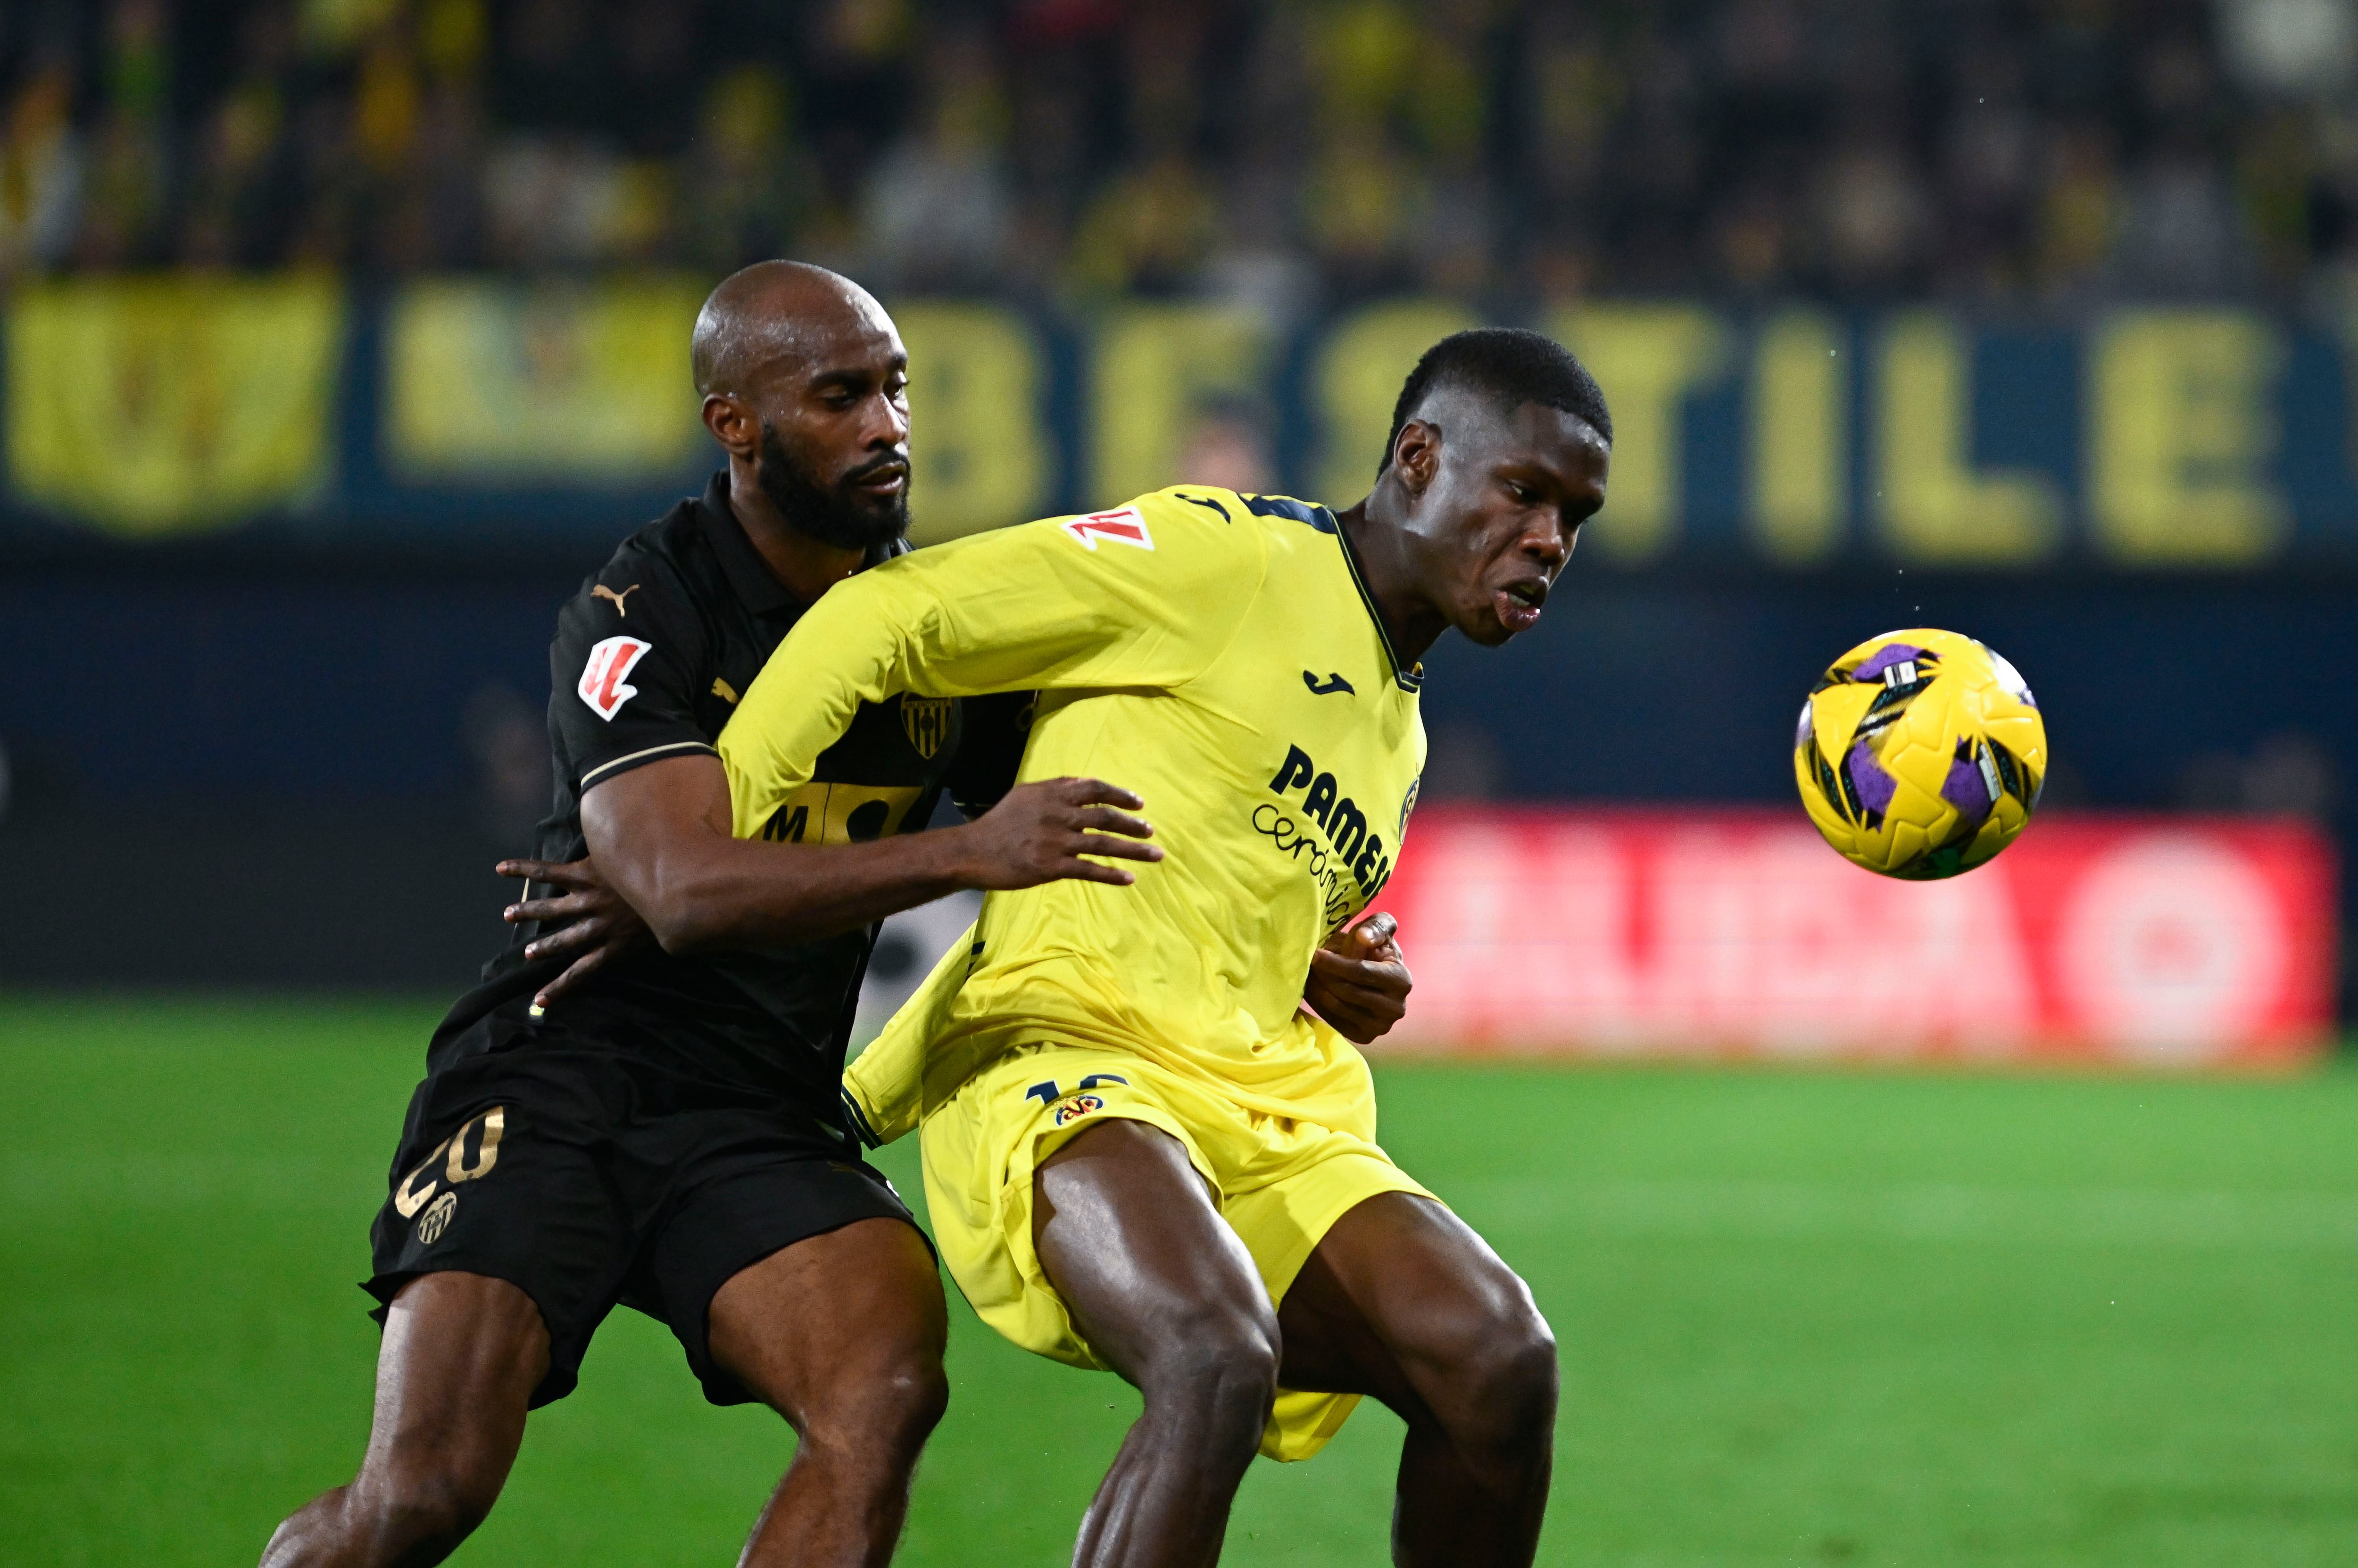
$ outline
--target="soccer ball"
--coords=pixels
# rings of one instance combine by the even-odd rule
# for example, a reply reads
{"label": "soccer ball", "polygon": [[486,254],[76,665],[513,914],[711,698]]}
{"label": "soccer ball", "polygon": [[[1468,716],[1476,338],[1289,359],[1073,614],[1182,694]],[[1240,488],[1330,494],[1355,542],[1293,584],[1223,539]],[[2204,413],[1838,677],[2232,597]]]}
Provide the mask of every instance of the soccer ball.
{"label": "soccer ball", "polygon": [[1863,643],[1840,657],[1812,688],[1801,711],[1793,755],[1803,807],[1827,842],[1853,863],[1879,873],[1914,881],[1946,878],[1990,860],[2019,834],[2037,805],[2049,763],[2043,721],[2031,692],[2010,663],[1975,640],[1950,632],[1920,629],[1892,632]]}

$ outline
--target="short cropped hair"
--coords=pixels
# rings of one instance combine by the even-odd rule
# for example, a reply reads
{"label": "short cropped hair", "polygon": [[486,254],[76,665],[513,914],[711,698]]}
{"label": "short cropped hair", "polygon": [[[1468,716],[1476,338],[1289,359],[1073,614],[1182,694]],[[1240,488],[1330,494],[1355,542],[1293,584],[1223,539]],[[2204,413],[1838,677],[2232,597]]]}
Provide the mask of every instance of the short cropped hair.
{"label": "short cropped hair", "polygon": [[1444,386],[1460,387],[1486,396],[1504,414],[1530,402],[1572,414],[1592,427],[1609,447],[1614,436],[1605,396],[1593,376],[1564,346],[1538,332],[1520,329],[1488,328],[1461,331],[1442,340],[1424,353],[1407,379],[1396,405],[1378,473],[1379,477],[1389,469],[1399,435],[1431,392]]}

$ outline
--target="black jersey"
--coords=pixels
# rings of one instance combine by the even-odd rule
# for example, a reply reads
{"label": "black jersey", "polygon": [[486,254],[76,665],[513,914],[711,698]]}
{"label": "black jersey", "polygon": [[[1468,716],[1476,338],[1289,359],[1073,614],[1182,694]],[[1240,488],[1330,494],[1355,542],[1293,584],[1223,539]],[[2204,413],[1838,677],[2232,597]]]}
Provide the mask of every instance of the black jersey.
{"label": "black jersey", "polygon": [[[586,855],[579,799],[598,784],[654,762],[713,751],[738,699],[808,605],[776,579],[731,513],[725,470],[704,492],[632,536],[562,610],[551,652],[550,738],[554,757],[554,809],[538,829],[537,857],[566,862]],[[723,1098],[788,1097],[832,1119],[848,1038],[875,927],[773,951],[671,957],[650,942],[611,963],[557,1004],[569,1050],[587,1038]],[[866,840],[925,827],[945,787],[970,816],[1005,793],[1022,752],[1020,698],[965,703],[910,697],[864,708],[768,836],[815,844]],[[531,997],[568,964],[563,957],[527,962],[522,952],[539,929],[523,926],[447,1019],[429,1053],[430,1072],[473,1055],[528,1047],[544,1024],[530,1016]],[[908,549],[898,540],[870,561]],[[971,719],[982,722],[960,756]]]}

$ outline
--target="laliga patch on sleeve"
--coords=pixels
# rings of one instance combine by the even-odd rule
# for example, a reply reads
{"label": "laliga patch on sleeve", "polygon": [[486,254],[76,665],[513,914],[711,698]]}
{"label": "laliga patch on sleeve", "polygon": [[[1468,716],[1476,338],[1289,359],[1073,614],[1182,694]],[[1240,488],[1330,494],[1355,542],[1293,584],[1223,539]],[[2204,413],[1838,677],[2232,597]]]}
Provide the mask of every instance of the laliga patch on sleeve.
{"label": "laliga patch on sleeve", "polygon": [[624,682],[635,664],[651,649],[652,643],[629,636],[620,635],[601,640],[592,647],[577,689],[581,699],[603,719],[611,722],[621,707],[637,693],[637,688]]}
{"label": "laliga patch on sleeve", "polygon": [[1094,552],[1100,538],[1110,538],[1151,552],[1155,546],[1142,515],[1134,505],[1113,511],[1091,514],[1068,520],[1060,525],[1068,535]]}

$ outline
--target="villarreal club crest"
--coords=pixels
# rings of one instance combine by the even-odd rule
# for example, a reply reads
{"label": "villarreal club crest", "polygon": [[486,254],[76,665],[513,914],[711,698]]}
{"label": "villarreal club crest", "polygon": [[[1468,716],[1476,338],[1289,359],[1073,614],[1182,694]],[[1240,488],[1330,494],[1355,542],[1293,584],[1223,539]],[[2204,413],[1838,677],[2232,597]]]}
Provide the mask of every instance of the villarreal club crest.
{"label": "villarreal club crest", "polygon": [[1793,753],[1802,806],[1827,842],[1853,863],[1882,874],[1910,880],[1941,880],[1992,860],[2020,833],[2037,805],[2049,763],[2043,719],[2027,685],[2008,661],[1970,637],[1938,630],[1903,630],[1875,637],[1843,654],[1816,684],[1801,710]]}

